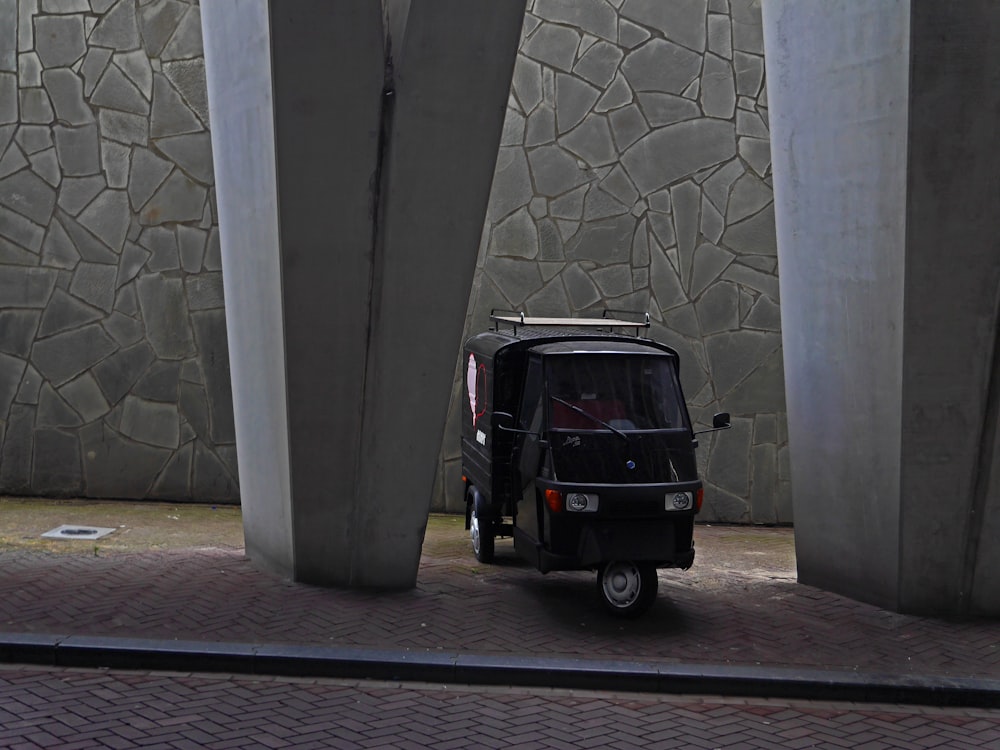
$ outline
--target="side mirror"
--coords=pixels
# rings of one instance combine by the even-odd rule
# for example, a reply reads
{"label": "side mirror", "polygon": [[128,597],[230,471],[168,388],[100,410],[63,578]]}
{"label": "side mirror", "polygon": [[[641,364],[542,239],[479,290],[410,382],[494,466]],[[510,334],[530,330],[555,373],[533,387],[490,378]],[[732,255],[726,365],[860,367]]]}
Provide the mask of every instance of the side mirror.
{"label": "side mirror", "polygon": [[731,427],[730,413],[726,412],[714,414],[712,425],[712,430],[727,429]]}

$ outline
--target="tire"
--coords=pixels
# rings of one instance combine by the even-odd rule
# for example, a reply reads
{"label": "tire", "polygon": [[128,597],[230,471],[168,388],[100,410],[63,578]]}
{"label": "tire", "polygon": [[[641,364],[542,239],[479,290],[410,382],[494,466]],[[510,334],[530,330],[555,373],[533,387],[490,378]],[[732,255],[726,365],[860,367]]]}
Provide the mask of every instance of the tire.
{"label": "tire", "polygon": [[483,503],[480,495],[471,488],[469,491],[471,507],[470,526],[470,534],[474,553],[477,560],[482,563],[486,564],[493,563],[495,548],[495,538],[492,520],[483,517]]}
{"label": "tire", "polygon": [[597,577],[597,587],[605,608],[617,617],[634,618],[644,613],[653,603],[657,595],[658,579],[655,566],[649,563],[626,561],[611,561],[601,565]]}

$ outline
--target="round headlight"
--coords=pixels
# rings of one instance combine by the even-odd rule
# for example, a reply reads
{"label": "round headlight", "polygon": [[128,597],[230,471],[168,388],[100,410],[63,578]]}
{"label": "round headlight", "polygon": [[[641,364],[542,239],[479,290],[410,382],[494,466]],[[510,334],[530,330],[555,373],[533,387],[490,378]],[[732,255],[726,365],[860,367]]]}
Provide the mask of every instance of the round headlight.
{"label": "round headlight", "polygon": [[680,510],[687,509],[690,505],[691,499],[689,493],[680,492],[674,495],[672,499],[673,508]]}
{"label": "round headlight", "polygon": [[573,493],[568,496],[567,501],[567,506],[570,510],[577,511],[582,511],[587,509],[588,505],[588,499],[586,495],[581,493]]}

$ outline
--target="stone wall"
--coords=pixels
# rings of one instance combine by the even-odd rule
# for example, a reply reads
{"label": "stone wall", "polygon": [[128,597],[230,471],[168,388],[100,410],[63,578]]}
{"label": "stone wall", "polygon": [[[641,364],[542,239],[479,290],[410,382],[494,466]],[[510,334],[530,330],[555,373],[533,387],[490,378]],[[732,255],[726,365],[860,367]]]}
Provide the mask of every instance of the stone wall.
{"label": "stone wall", "polygon": [[64,496],[237,500],[238,491],[217,221],[213,212],[213,176],[198,4],[173,0],[0,0],[0,437],[0,492]]}
{"label": "stone wall", "polygon": [[[179,0],[0,0],[0,457],[0,493],[236,500],[238,489],[198,5]],[[531,0],[528,7],[467,326],[470,333],[486,328],[491,308],[514,308],[537,314],[581,314],[608,307],[650,312],[653,336],[674,346],[682,356],[682,380],[694,417],[704,424],[720,409],[733,413],[733,430],[701,438],[700,458],[707,485],[704,519],[747,522],[791,522],[767,112],[760,17],[757,0]],[[449,420],[434,508],[461,510],[457,408]]]}
{"label": "stone wall", "polygon": [[[532,0],[528,7],[480,257],[481,272],[469,306],[469,334],[487,328],[492,308],[519,309],[531,314],[577,315],[609,308],[650,312],[653,336],[680,352],[682,382],[695,420],[706,425],[717,410],[733,413],[733,430],[702,437],[699,457],[707,484],[704,519],[764,523],[791,521],[771,171],[760,8],[755,0]],[[462,508],[457,422],[461,404],[458,382],[440,469],[448,509]]]}

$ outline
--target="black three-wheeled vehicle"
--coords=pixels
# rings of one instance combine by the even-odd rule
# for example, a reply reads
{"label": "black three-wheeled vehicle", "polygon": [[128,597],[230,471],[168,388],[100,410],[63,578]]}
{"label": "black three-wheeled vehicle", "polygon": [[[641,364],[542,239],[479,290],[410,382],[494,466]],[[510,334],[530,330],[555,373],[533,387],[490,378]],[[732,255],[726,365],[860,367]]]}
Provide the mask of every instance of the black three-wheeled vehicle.
{"label": "black three-wheeled vehicle", "polygon": [[[694,435],[678,378],[678,355],[670,348],[638,334],[649,325],[648,315],[639,323],[608,317],[579,319],[527,318],[520,314],[492,314],[495,327],[465,342],[467,399],[462,430],[463,477],[467,503],[466,520],[476,557],[483,563],[492,562],[496,536],[513,536],[515,551],[542,571],[596,569],[599,592],[608,610],[623,616],[638,616],[656,599],[658,567],[690,568],[694,558],[693,525],[702,501],[702,484],[697,475]],[[714,418],[713,429],[729,427],[728,413]]]}

